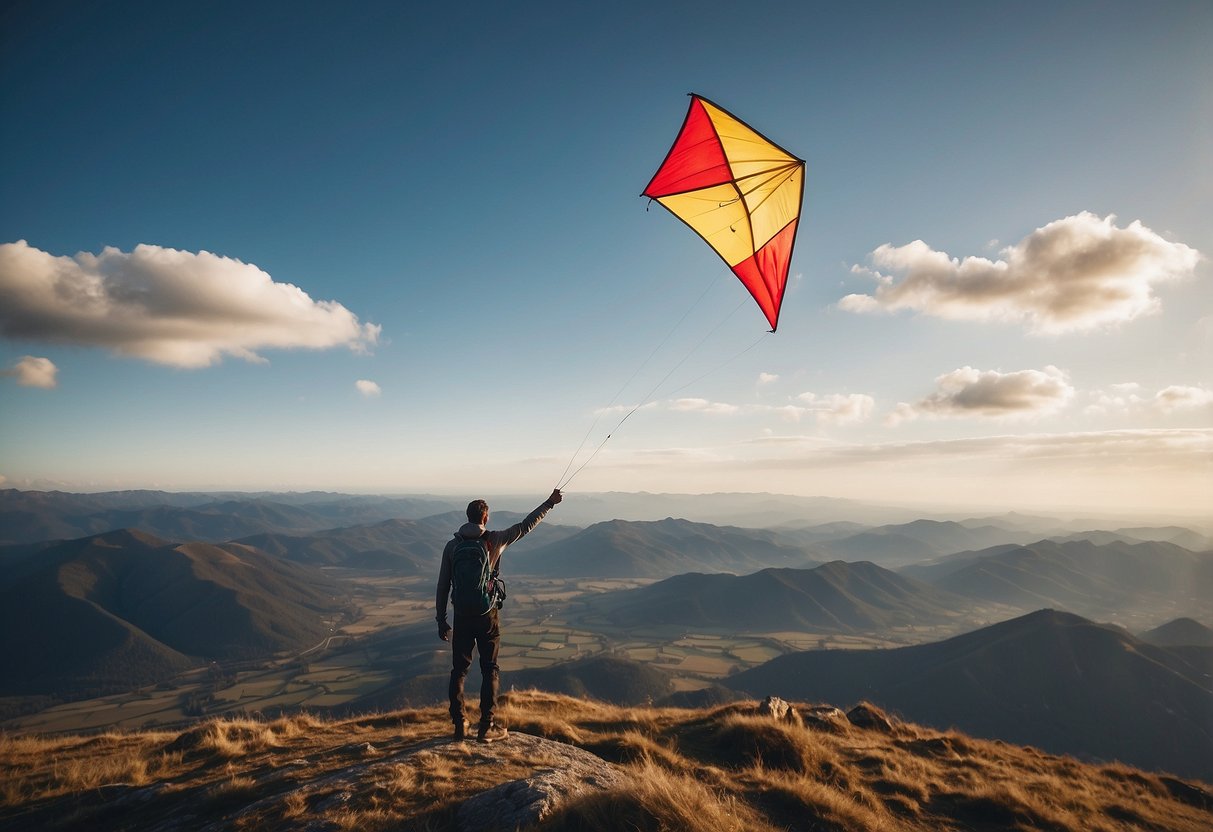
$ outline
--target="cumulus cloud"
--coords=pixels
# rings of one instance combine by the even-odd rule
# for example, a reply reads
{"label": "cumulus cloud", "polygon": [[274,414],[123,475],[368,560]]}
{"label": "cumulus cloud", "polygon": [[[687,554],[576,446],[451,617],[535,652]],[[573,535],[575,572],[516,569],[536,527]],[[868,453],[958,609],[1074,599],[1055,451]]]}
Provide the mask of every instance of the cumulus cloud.
{"label": "cumulus cloud", "polygon": [[1171,385],[1159,390],[1151,396],[1141,394],[1141,385],[1136,383],[1113,384],[1106,389],[1098,389],[1090,392],[1091,402],[1083,411],[1090,415],[1100,415],[1112,413],[1140,413],[1153,411],[1167,415],[1180,411],[1213,407],[1213,391],[1203,386]]}
{"label": "cumulus cloud", "polygon": [[982,371],[966,366],[942,375],[936,378],[937,391],[916,403],[900,403],[886,418],[886,424],[893,425],[923,416],[937,418],[974,416],[992,418],[1031,418],[1055,412],[1065,406],[1075,393],[1064,371],[1050,365],[1041,370],[1033,369],[1004,373],[994,370]]}
{"label": "cumulus cloud", "polygon": [[381,327],[361,321],[337,301],[316,301],[295,285],[276,282],[257,266],[204,251],[198,253],[142,244],[129,253],[108,246],[99,255],[83,252],[72,257],[55,256],[20,241],[0,245],[0,333],[7,337],[101,347],[114,353],[178,367],[212,366],[226,355],[250,361],[264,361],[255,351],[267,348],[326,348],[344,346],[361,352],[377,341]]}
{"label": "cumulus cloud", "polygon": [[779,375],[765,372],[760,372],[758,379],[758,384],[763,385],[773,383],[779,379]]}
{"label": "cumulus cloud", "polygon": [[58,369],[54,363],[48,358],[26,355],[21,358],[9,369],[0,371],[0,375],[16,378],[17,385],[49,389],[57,387],[57,375]]}
{"label": "cumulus cloud", "polygon": [[380,385],[373,381],[364,379],[360,379],[355,382],[355,386],[359,393],[368,398],[381,396],[382,391]]}
{"label": "cumulus cloud", "polygon": [[1157,407],[1165,413],[1169,413],[1179,410],[1192,409],[1206,407],[1213,404],[1213,391],[1203,387],[1172,385],[1161,390],[1155,394],[1154,402]]}
{"label": "cumulus cloud", "polygon": [[851,272],[874,277],[879,284],[873,294],[849,294],[838,303],[841,309],[859,313],[908,309],[937,317],[961,320],[996,320],[1024,322],[1032,331],[1053,333],[1080,330],[1135,319],[1160,307],[1152,288],[1157,284],[1191,276],[1202,254],[1185,244],[1168,241],[1136,220],[1124,228],[1117,227],[1114,214],[1103,218],[1084,211],[1040,227],[1018,243],[1003,249],[997,261],[971,255],[960,260],[917,240],[903,246],[881,245],[870,256],[874,269],[855,265]]}

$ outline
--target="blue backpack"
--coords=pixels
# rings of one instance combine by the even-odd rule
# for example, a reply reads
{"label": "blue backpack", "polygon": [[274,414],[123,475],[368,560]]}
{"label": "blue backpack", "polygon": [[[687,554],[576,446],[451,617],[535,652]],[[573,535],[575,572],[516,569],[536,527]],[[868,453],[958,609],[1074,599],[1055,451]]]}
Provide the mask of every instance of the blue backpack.
{"label": "blue backpack", "polygon": [[451,552],[452,601],[456,615],[465,616],[483,615],[492,609],[501,607],[505,596],[501,580],[493,573],[487,546],[482,538],[459,538]]}

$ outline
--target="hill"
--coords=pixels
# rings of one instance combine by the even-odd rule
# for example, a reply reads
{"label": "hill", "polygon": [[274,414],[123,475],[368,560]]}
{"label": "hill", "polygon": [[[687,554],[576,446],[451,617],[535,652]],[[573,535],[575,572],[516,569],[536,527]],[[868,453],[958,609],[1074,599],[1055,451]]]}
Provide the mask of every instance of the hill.
{"label": "hill", "polygon": [[1199,612],[1213,595],[1213,553],[1195,553],[1170,543],[1154,541],[1134,544],[1117,541],[1099,545],[1083,539],[1063,542],[1044,540],[1025,546],[1000,546],[976,552],[962,553],[930,563],[904,569],[902,573],[927,581],[942,589],[976,599],[1034,609],[1044,606],[1059,607],[1087,614],[1158,607],[1166,603]]}
{"label": "hill", "polygon": [[750,575],[698,574],[679,575],[645,587],[606,594],[589,600],[591,606],[603,611],[612,622],[631,627],[671,624],[689,627],[725,628],[735,632],[769,632],[783,630],[802,630],[808,632],[870,632],[898,626],[939,623],[953,619],[966,605],[966,601],[873,564],[836,561],[811,569],[766,569]]}
{"label": "hill", "polygon": [[807,699],[844,702],[866,699],[916,721],[941,727],[953,726],[968,733],[1093,758],[1125,761],[1145,768],[1174,771],[1189,776],[1213,780],[1213,651],[1181,655],[1144,643],[1119,628],[1100,625],[1071,614],[1044,610],[944,641],[896,649],[814,651],[785,655],[723,681],[734,689]]}
{"label": "hill", "polygon": [[1142,640],[1153,645],[1165,647],[1213,647],[1213,630],[1191,618],[1180,617],[1139,635]]}
{"label": "hill", "polygon": [[[252,546],[277,556],[301,563],[379,570],[391,570],[402,574],[437,575],[442,549],[454,532],[466,519],[464,512],[449,512],[416,520],[392,519],[373,524],[331,529],[300,535],[267,533],[240,538],[236,542]],[[544,521],[525,538],[510,548],[507,563],[518,553],[564,539],[576,533],[578,529],[551,523]],[[492,512],[490,528],[503,528],[520,521],[526,516],[509,512]]]}
{"label": "hill", "polygon": [[0,489],[0,544],[31,543],[47,540],[72,539],[122,528],[138,528],[162,538],[181,541],[198,540],[217,542],[255,534],[308,532],[340,526],[371,523],[394,518],[419,518],[457,508],[459,501],[432,497],[391,497],[321,493],[296,494],[178,493],[155,491],[130,491],[81,494]]}
{"label": "hill", "polygon": [[670,675],[648,664],[610,655],[599,654],[585,658],[556,664],[546,668],[515,670],[508,674],[507,682],[512,688],[523,689],[531,688],[625,706],[651,704],[675,692]]}
{"label": "hill", "polygon": [[393,711],[329,721],[307,716],[201,722],[183,731],[46,738],[5,735],[0,738],[0,764],[8,774],[0,800],[0,825],[15,832],[53,828],[99,832],[131,828],[175,832],[205,828],[239,828],[283,832],[296,829],[433,830],[608,832],[623,829],[693,832],[775,832],[782,829],[846,832],[994,829],[1075,832],[1137,828],[1163,832],[1203,832],[1213,824],[1213,797],[1203,785],[1118,765],[1102,766],[892,720],[870,706],[843,712],[795,704],[810,719],[774,719],[748,701],[700,710],[618,707],[558,695],[522,692],[507,696],[500,711],[513,730],[508,740],[490,745],[451,742],[444,707]]}
{"label": "hill", "polygon": [[616,520],[595,524],[561,541],[537,548],[512,560],[511,572],[555,577],[661,578],[694,571],[727,572],[745,572],[772,566],[808,566],[816,564],[806,548],[783,542],[778,533],[760,530],[723,527],[671,518],[658,521],[632,521]]}
{"label": "hill", "polygon": [[947,554],[1013,542],[1023,543],[1033,539],[1022,531],[1012,530],[993,525],[974,525],[951,521],[920,519],[906,523],[881,526],[820,543],[820,548],[834,557],[845,560],[867,560],[884,564],[899,565]]}
{"label": "hill", "polygon": [[0,593],[0,690],[7,694],[49,693],[68,694],[80,690],[122,690],[163,679],[204,659],[248,658],[311,646],[329,632],[324,617],[337,614],[345,601],[338,585],[322,574],[240,545],[172,544],[139,531],[123,530],[57,544],[22,562],[23,570],[7,579]]}

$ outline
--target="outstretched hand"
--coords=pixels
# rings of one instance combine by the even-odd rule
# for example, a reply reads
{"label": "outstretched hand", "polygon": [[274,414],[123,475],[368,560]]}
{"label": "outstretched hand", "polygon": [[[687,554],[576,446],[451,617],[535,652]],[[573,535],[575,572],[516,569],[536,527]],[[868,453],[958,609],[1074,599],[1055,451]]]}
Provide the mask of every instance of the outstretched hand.
{"label": "outstretched hand", "polygon": [[553,490],[552,494],[548,498],[547,502],[554,506],[562,501],[562,494],[559,488]]}

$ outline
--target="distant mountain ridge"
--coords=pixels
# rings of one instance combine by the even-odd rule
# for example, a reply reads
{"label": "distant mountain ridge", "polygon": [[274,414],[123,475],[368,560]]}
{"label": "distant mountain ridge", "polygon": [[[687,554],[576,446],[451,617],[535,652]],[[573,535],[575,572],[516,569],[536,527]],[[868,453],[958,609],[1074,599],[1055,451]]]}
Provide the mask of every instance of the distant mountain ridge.
{"label": "distant mountain ridge", "polygon": [[1024,546],[1007,545],[974,552],[965,552],[901,570],[905,574],[925,581],[950,592],[970,598],[1034,609],[1044,606],[1059,607],[1082,613],[1153,607],[1161,601],[1198,607],[1213,598],[1213,553],[1195,553],[1169,542],[1126,543],[1117,540],[1100,545],[1086,540],[1055,541],[1043,540]]}
{"label": "distant mountain ridge", "polygon": [[[295,535],[267,533],[240,538],[234,542],[253,546],[276,556],[302,563],[362,569],[389,570],[404,574],[437,576],[443,547],[453,534],[466,520],[464,512],[450,512],[414,520],[392,519],[372,524],[323,530],[308,534]],[[561,540],[578,533],[576,529],[544,520],[523,539],[508,549],[506,569],[512,569],[510,562],[516,553]],[[493,512],[489,526],[495,529],[505,528],[524,519],[524,515],[507,512]]]}
{"label": "distant mountain ridge", "polygon": [[764,692],[816,701],[849,702],[865,699],[920,722],[1053,751],[1109,760],[1119,759],[1145,768],[1167,770],[1208,780],[1213,777],[1213,651],[1177,653],[1145,643],[1119,628],[1101,625],[1072,614],[1044,610],[939,642],[888,650],[827,650],[785,655],[724,680],[727,686],[752,693]]}
{"label": "distant mountain ridge", "polygon": [[616,520],[595,524],[565,539],[516,556],[510,562],[512,572],[555,577],[663,578],[694,571],[729,572],[752,571],[770,566],[817,566],[808,549],[785,542],[777,532],[716,526],[681,519],[668,518],[658,521],[632,521]]}
{"label": "distant mountain ridge", "polygon": [[109,690],[126,689],[162,679],[206,659],[247,658],[311,646],[329,632],[322,616],[337,614],[345,604],[341,586],[319,572],[239,545],[173,544],[136,530],[121,530],[57,544],[23,563],[23,571],[8,577],[0,591],[0,684],[7,693],[69,692],[82,686]]}
{"label": "distant mountain ridge", "polygon": [[842,633],[875,631],[898,626],[934,624],[953,620],[967,602],[918,581],[902,576],[871,563],[834,561],[812,569],[770,568],[742,576],[723,574],[683,574],[644,587],[601,595],[587,602],[619,626],[638,626],[672,624],[689,627],[725,628],[738,633],[789,630]]}
{"label": "distant mountain ridge", "polygon": [[48,540],[72,539],[122,528],[139,528],[164,539],[218,542],[261,533],[296,533],[396,518],[416,518],[449,511],[458,505],[457,501],[423,497],[413,498],[370,497],[318,493],[260,495],[233,493],[204,494],[145,491],[76,494],[61,492],[30,492],[6,489],[0,491],[0,544],[30,543]]}

